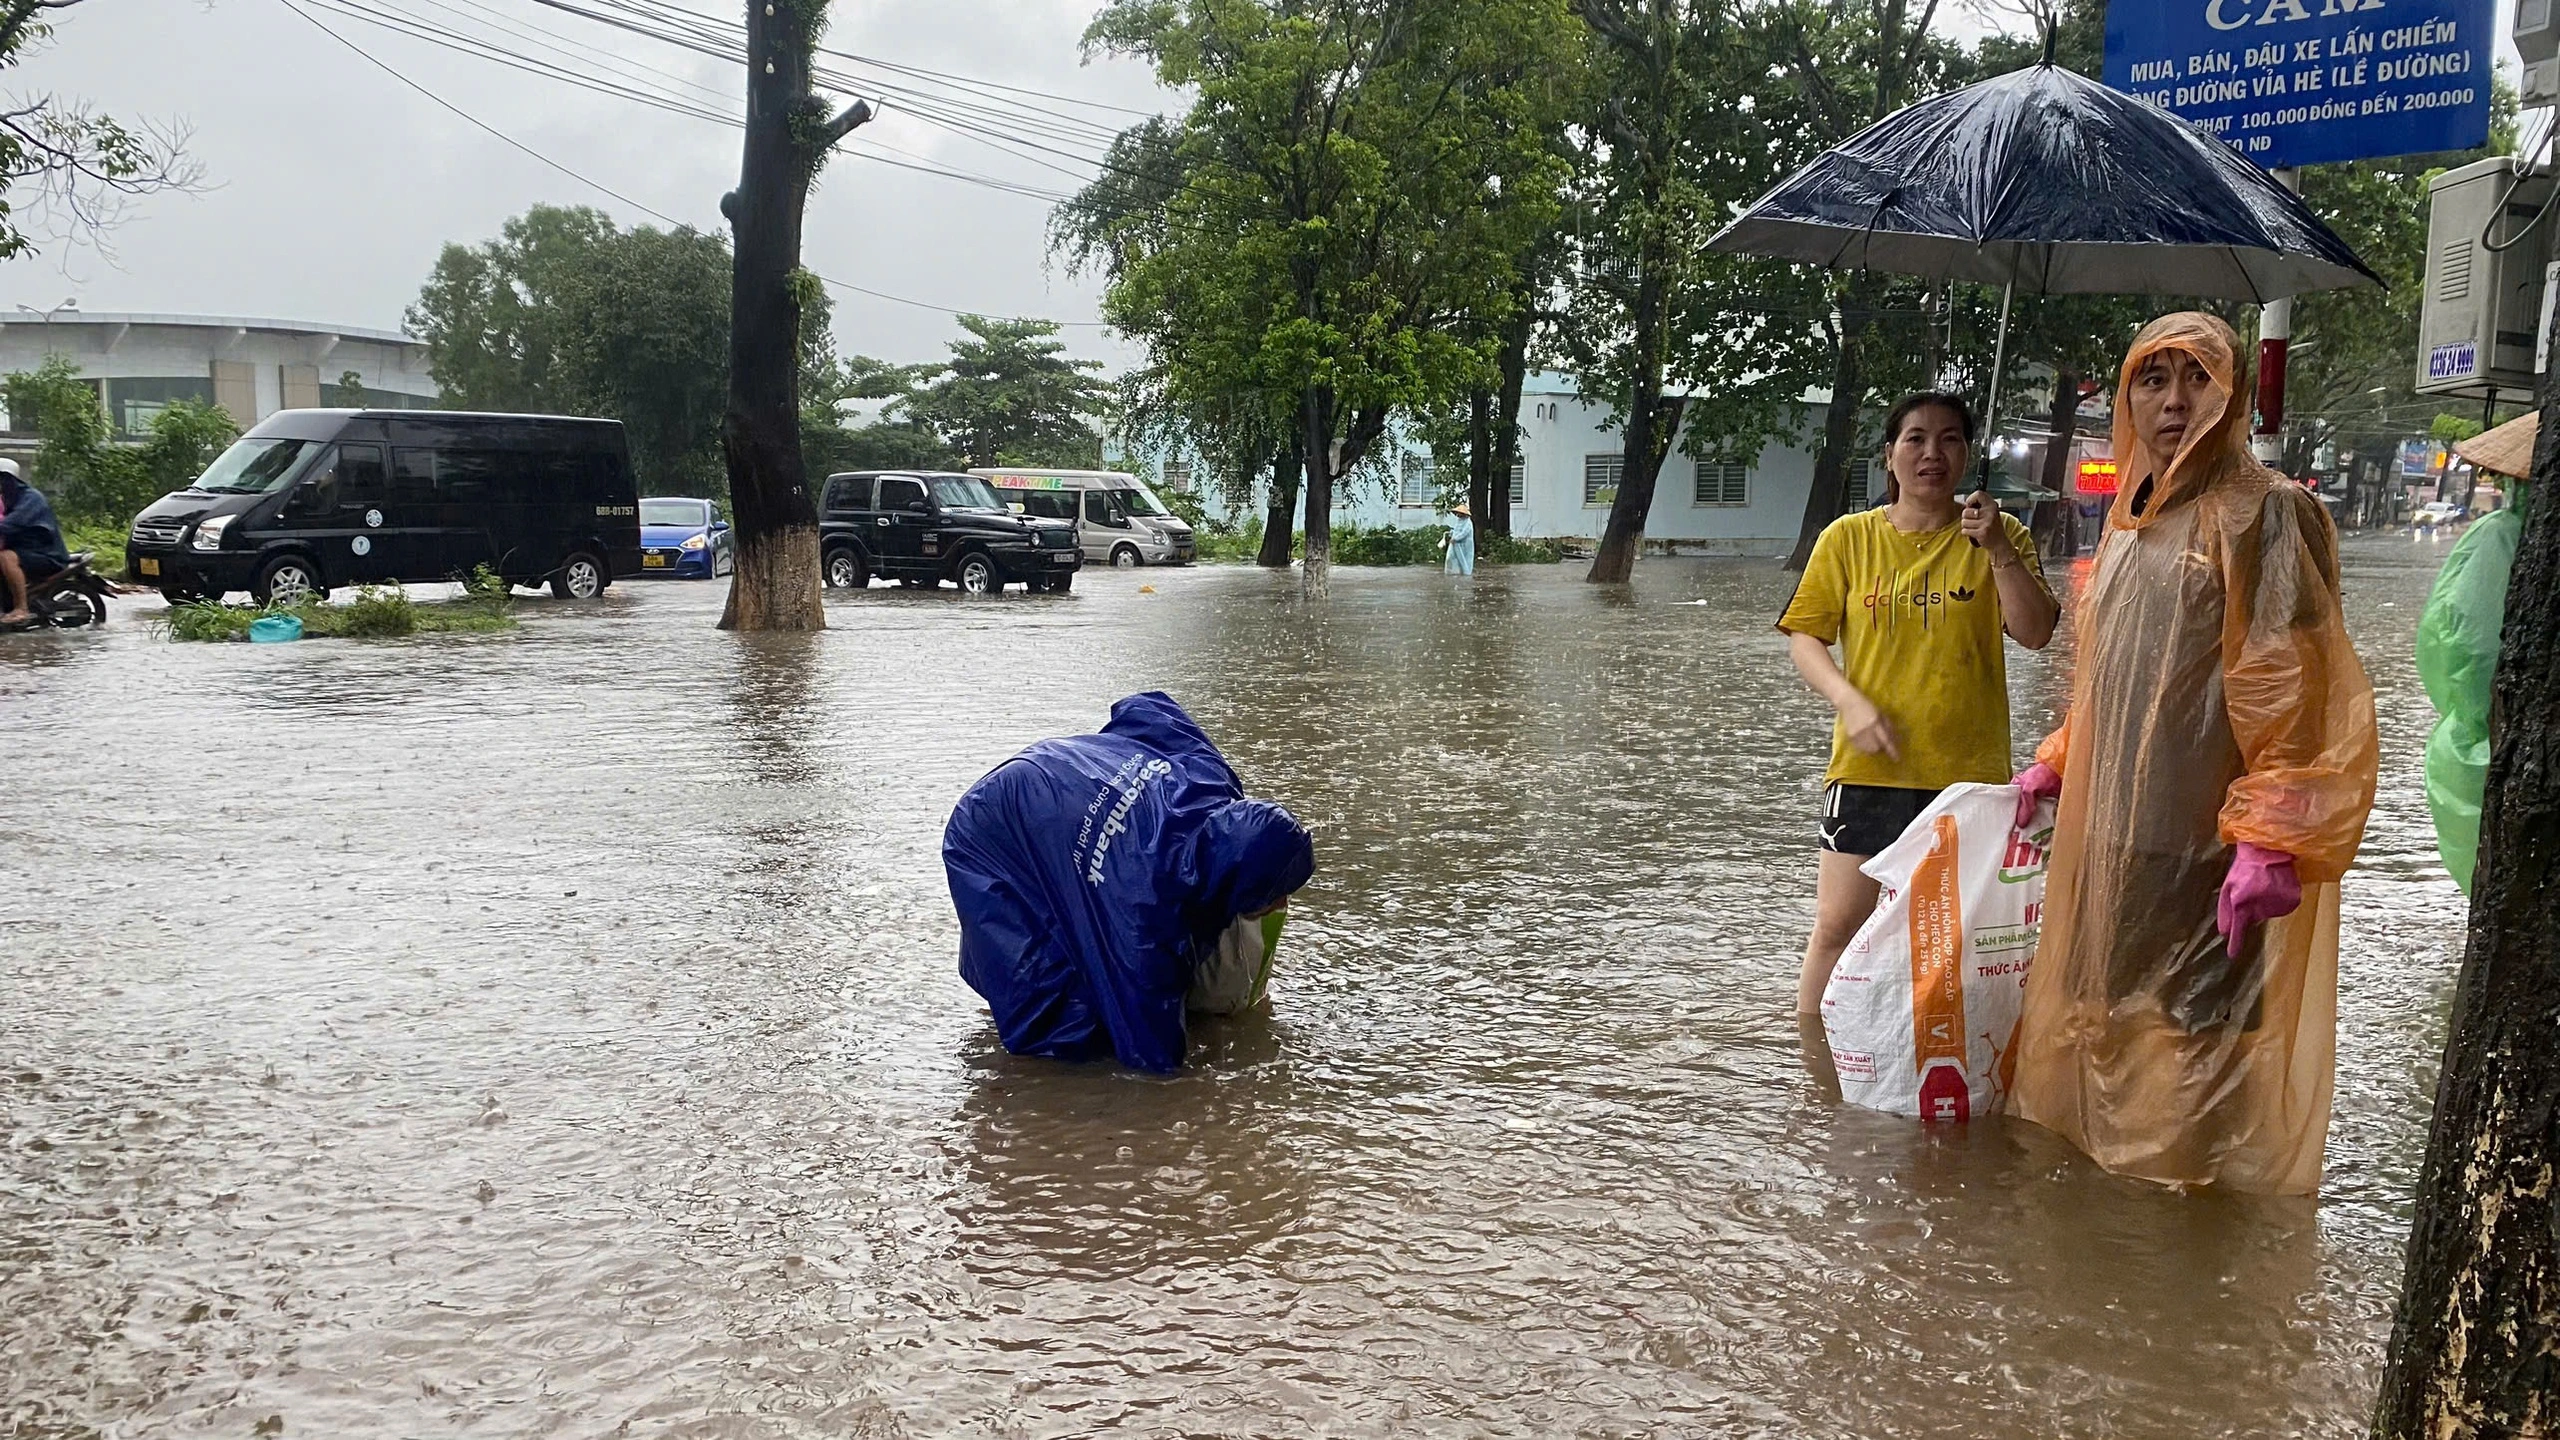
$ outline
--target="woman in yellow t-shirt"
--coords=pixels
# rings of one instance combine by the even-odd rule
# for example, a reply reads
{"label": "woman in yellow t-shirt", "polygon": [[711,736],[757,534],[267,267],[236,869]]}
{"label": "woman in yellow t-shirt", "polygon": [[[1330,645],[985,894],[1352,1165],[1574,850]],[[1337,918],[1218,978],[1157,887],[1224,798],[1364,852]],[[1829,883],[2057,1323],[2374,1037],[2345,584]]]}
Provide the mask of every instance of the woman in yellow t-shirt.
{"label": "woman in yellow t-shirt", "polygon": [[1818,539],[1796,592],[1779,621],[1799,673],[1836,711],[1820,838],[1816,921],[1803,958],[1798,997],[1799,1016],[1816,1016],[1831,969],[1877,903],[1879,888],[1859,867],[1897,837],[1942,788],[1961,782],[2006,783],[2013,772],[2003,632],[2031,650],[2047,645],[2059,619],[2059,606],[2045,586],[2028,529],[1979,493],[1960,504],[1956,492],[1967,471],[1976,423],[1964,401],[1951,395],[1924,392],[1895,406],[1886,425],[1888,504],[1834,521]]}

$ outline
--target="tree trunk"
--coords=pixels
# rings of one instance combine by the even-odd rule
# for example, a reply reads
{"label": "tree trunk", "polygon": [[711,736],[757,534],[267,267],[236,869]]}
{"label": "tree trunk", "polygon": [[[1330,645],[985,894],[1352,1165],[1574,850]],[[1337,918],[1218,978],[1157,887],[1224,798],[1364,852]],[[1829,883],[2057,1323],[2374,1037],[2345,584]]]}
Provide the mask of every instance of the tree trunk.
{"label": "tree trunk", "polygon": [[2560,1400],[2560,1049],[2560,770],[2560,502],[2560,402],[2560,386],[2546,381],[2534,470],[2535,501],[2512,574],[2492,711],[2492,738],[2468,941],[2451,1017],[2397,1314],[2372,1434],[2389,1439],[2550,1435]]}
{"label": "tree trunk", "polygon": [[1856,354],[1856,331],[1844,323],[1836,358],[1822,448],[1818,454],[1797,544],[1783,566],[1787,571],[1802,572],[1822,531],[1845,511],[1847,495],[1846,475],[1856,441],[1856,419],[1863,380]]}
{"label": "tree trunk", "polygon": [[2065,369],[2055,376],[2048,417],[2050,436],[2043,468],[2042,485],[2056,498],[2036,504],[2034,537],[2042,554],[2065,558],[2077,548],[2072,525],[2073,452],[2077,436],[2078,376]]}
{"label": "tree trunk", "polygon": [[1620,481],[1591,570],[1586,577],[1590,583],[1621,584],[1629,581],[1639,553],[1658,479],[1661,458],[1671,436],[1657,436],[1664,384],[1664,335],[1667,325],[1667,284],[1659,265],[1645,264],[1647,273],[1639,277],[1633,313],[1631,342],[1636,358],[1625,415]]}
{"label": "tree trunk", "polygon": [[1334,434],[1334,400],[1329,388],[1311,385],[1304,388],[1301,399],[1301,448],[1304,472],[1304,554],[1301,574],[1302,596],[1308,600],[1320,600],[1329,596],[1330,520],[1335,481],[1333,444]]}
{"label": "tree trunk", "polygon": [[1283,447],[1275,461],[1273,478],[1265,520],[1265,531],[1256,563],[1263,568],[1285,570],[1291,566],[1297,507],[1304,468],[1301,444],[1294,442]]}
{"label": "tree trunk", "polygon": [[735,236],[729,399],[721,434],[734,519],[735,568],[719,628],[751,631],[824,629],[816,507],[807,482],[799,426],[800,299],[797,292],[804,207],[811,179],[836,140],[870,117],[859,101],[830,122],[809,90],[809,54],[824,7],[820,0],[804,0],[792,6],[747,5],[747,110],[740,186],[721,201]]}
{"label": "tree trunk", "polygon": [[1472,517],[1488,517],[1492,511],[1492,492],[1494,487],[1493,416],[1495,401],[1491,391],[1475,390],[1469,396],[1468,505]]}
{"label": "tree trunk", "polygon": [[1501,377],[1493,417],[1493,487],[1488,508],[1477,515],[1479,528],[1494,536],[1508,538],[1513,535],[1511,476],[1520,456],[1519,416],[1528,365],[1528,347],[1535,321],[1532,305],[1524,301],[1506,330],[1499,364]]}

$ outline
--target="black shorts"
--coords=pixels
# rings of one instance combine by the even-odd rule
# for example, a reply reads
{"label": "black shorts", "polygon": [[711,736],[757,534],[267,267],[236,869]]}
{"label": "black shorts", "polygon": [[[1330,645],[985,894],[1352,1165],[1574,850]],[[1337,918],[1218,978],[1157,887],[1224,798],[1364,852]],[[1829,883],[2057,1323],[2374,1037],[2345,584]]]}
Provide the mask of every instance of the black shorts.
{"label": "black shorts", "polygon": [[1873,856],[1888,848],[1937,797],[1940,791],[1893,787],[1871,786],[1835,782],[1827,788],[1820,830],[1821,850],[1855,856]]}

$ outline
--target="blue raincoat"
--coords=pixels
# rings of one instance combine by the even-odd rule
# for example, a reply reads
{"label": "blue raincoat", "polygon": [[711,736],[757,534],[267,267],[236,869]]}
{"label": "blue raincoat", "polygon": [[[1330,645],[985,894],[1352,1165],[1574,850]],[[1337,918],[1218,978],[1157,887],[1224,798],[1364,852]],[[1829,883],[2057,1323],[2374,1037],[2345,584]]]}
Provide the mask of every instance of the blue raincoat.
{"label": "blue raincoat", "polygon": [[69,555],[54,513],[43,495],[18,477],[0,471],[0,547],[18,552],[30,579],[40,578],[69,565]]}
{"label": "blue raincoat", "polygon": [[1076,1061],[1110,1054],[1129,1067],[1167,1073],[1181,1065],[1186,1045],[1185,996],[1196,963],[1238,917],[1268,908],[1303,886],[1314,871],[1313,847],[1307,832],[1282,806],[1246,799],[1238,777],[1200,727],[1169,697],[1153,691],[1120,701],[1100,734],[1041,741],[990,773],[963,795],[947,827],[942,853],[961,928],[960,975],[988,1003],[1007,1051]]}
{"label": "blue raincoat", "polygon": [[1475,571],[1476,551],[1476,532],[1472,522],[1468,517],[1453,514],[1447,519],[1448,536],[1444,559],[1444,573],[1472,575]]}

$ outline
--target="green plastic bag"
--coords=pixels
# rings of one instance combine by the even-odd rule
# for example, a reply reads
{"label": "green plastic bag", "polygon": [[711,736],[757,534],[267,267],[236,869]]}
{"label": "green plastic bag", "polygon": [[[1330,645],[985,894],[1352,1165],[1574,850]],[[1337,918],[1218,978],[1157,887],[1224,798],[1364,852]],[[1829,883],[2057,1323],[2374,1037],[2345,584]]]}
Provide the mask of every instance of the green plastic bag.
{"label": "green plastic bag", "polygon": [[2440,855],[2466,895],[2473,880],[2489,750],[2489,718],[2509,580],[2524,522],[2516,509],[2504,509],[2479,518],[2449,554],[2434,585],[2418,628],[2415,659],[2425,688],[2441,718],[2428,739],[2425,756],[2428,802],[2437,827]]}

